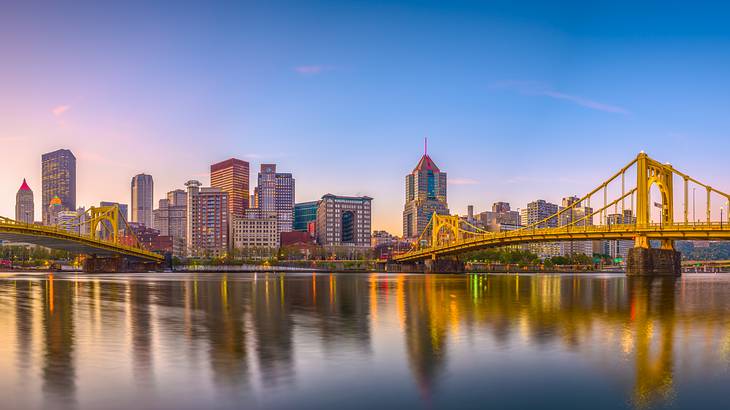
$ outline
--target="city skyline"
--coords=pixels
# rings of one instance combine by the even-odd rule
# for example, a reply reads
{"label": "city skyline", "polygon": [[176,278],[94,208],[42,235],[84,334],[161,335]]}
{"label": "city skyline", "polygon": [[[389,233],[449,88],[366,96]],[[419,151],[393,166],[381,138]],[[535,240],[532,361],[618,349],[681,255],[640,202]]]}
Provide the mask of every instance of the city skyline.
{"label": "city skyline", "polygon": [[[69,6],[61,20],[50,10],[35,12],[21,4],[11,6],[0,18],[0,27],[22,40],[6,46],[7,63],[0,70],[0,83],[7,97],[0,104],[0,145],[12,155],[0,164],[0,195],[12,199],[24,177],[35,194],[35,215],[41,215],[40,154],[67,147],[77,156],[77,205],[89,206],[104,200],[129,203],[129,178],[141,172],[153,175],[158,188],[154,203],[192,178],[208,186],[209,165],[235,156],[249,162],[254,170],[260,163],[276,163],[297,178],[297,202],[315,200],[325,193],[373,196],[373,229],[399,233],[402,228],[402,176],[420,156],[422,139],[428,137],[432,159],[449,173],[449,205],[452,213],[466,214],[467,204],[484,211],[494,202],[505,201],[517,209],[538,198],[558,204],[562,197],[579,194],[643,150],[720,187],[730,187],[728,172],[718,173],[730,144],[725,135],[730,55],[719,52],[730,39],[730,31],[723,22],[724,5],[699,16],[699,6],[631,5],[619,2],[592,8],[564,7],[536,6],[528,10],[456,2],[442,9],[431,3],[355,7],[353,2],[332,5],[313,1],[310,10],[298,10],[296,20],[286,5],[196,10],[193,6],[136,13],[137,5],[114,5],[111,15],[125,15],[140,27],[134,37],[123,36],[125,22],[103,18],[107,11],[95,6]],[[0,203],[0,215],[13,216],[13,202]],[[691,157],[683,152],[703,152],[703,158]],[[135,69],[142,60],[148,65],[143,72]],[[255,38],[266,39],[267,48],[255,42]],[[113,53],[105,53],[109,43],[116,45]]]}

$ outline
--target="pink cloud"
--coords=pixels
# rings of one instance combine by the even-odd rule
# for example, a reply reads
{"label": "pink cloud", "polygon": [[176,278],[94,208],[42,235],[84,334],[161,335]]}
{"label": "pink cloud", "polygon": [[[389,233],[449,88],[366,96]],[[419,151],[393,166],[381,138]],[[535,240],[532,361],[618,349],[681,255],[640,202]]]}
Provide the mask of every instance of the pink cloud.
{"label": "pink cloud", "polygon": [[324,65],[305,65],[301,66],[298,66],[293,69],[298,73],[304,75],[316,75],[328,71],[332,70],[332,67]]}
{"label": "pink cloud", "polygon": [[60,105],[55,107],[51,110],[54,116],[59,117],[69,110],[71,107],[68,105]]}

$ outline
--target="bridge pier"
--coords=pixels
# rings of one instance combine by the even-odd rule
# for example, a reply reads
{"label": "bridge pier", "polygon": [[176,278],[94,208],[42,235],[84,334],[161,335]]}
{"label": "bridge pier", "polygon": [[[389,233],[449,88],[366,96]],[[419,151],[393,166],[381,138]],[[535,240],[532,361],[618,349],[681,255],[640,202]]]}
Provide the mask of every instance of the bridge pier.
{"label": "bridge pier", "polygon": [[83,260],[83,271],[86,273],[123,273],[121,272],[138,273],[159,270],[159,264],[154,262],[146,262],[134,260],[122,257],[103,257],[89,256]]}
{"label": "bridge pier", "polygon": [[659,249],[647,247],[636,247],[629,250],[626,268],[626,274],[629,276],[681,276],[681,253],[671,248],[667,248],[663,247]]}
{"label": "bridge pier", "polygon": [[443,258],[445,259],[426,259],[424,262],[424,273],[461,273],[465,271],[465,264],[461,261],[457,259]]}

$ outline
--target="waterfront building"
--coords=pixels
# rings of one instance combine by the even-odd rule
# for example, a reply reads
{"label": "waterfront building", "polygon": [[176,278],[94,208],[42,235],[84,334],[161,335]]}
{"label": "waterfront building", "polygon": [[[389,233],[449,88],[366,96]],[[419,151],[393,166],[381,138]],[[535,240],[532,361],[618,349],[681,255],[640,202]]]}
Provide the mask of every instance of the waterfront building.
{"label": "waterfront building", "polygon": [[54,226],[58,225],[58,219],[59,213],[65,210],[61,200],[58,196],[54,196],[50,201],[48,206],[45,212],[45,218],[47,219],[44,223],[50,226]]}
{"label": "waterfront building", "polygon": [[[593,225],[593,218],[588,216],[593,213],[593,208],[586,206],[581,206],[580,198],[574,196],[562,198],[562,205],[558,210],[563,210],[575,204],[571,211],[567,211],[560,215],[559,226],[566,226],[572,223],[575,228]],[[560,252],[562,256],[581,254],[592,256],[594,252],[594,241],[562,241],[560,244],[561,248]]]}
{"label": "waterfront building", "polygon": [[55,216],[56,224],[59,228],[71,233],[80,234],[79,215],[77,211],[59,211]]}
{"label": "waterfront building", "polygon": [[279,232],[289,232],[293,230],[294,214],[295,186],[295,181],[291,173],[280,173],[276,172],[276,164],[261,164],[261,169],[258,175],[258,185],[255,191],[257,208],[263,211],[273,211],[277,213]]}
{"label": "waterfront building", "polygon": [[195,257],[216,257],[223,256],[227,253],[229,236],[228,193],[218,188],[202,187],[199,181],[191,180],[186,183],[187,193],[186,238],[187,255]]}
{"label": "waterfront building", "polygon": [[245,248],[253,248],[266,249],[274,252],[280,245],[280,235],[278,227],[278,214],[274,211],[265,211],[257,209],[247,209],[243,216],[234,216],[231,225],[231,233],[233,250],[244,253]]}
{"label": "waterfront building", "polygon": [[371,204],[372,198],[366,196],[360,197],[338,196],[330,194],[325,194],[319,203],[317,214],[317,222],[316,233],[319,244],[325,246],[345,246],[361,248],[369,248],[371,244]]}
{"label": "waterfront building", "polygon": [[[634,247],[634,241],[629,239],[625,239],[623,240],[605,240],[602,244],[602,253],[609,256],[614,259],[619,259],[624,260],[627,258],[629,250]],[[606,225],[627,224],[636,224],[636,218],[633,214],[632,210],[626,209],[622,213],[616,214],[610,214],[606,216]]]}
{"label": "waterfront building", "polygon": [[185,256],[185,249],[187,218],[187,195],[185,191],[181,189],[168,192],[166,198],[159,200],[158,209],[153,211],[153,228],[159,231],[161,237],[169,238],[172,243],[172,253],[176,256]]}
{"label": "waterfront building", "polygon": [[34,224],[34,197],[33,192],[28,185],[24,178],[23,181],[16,195],[15,220],[22,223],[30,224]]}
{"label": "waterfront building", "polygon": [[49,210],[54,208],[50,208],[51,200],[55,197],[59,198],[62,207],[64,211],[72,211],[76,209],[76,158],[70,150],[64,149],[59,150],[48,153],[42,155],[42,219],[44,224],[51,225]]}
{"label": "waterfront building", "polygon": [[242,216],[245,209],[249,208],[249,162],[231,157],[230,159],[211,165],[210,169],[211,187],[218,188],[222,191],[228,193],[229,197],[228,213],[231,217],[236,216]]}
{"label": "waterfront building", "polygon": [[131,185],[131,222],[143,224],[147,227],[152,227],[152,218],[154,191],[153,186],[153,179],[151,175],[143,174],[138,174],[132,178]]}
{"label": "waterfront building", "polygon": [[[528,203],[526,207],[521,210],[520,223],[525,226],[530,226],[536,224],[536,228],[550,228],[558,226],[558,217],[548,218],[558,213],[559,206],[541,199],[538,200]],[[532,243],[523,245],[523,247],[543,258],[561,255],[561,247],[560,242],[544,242],[540,243]]]}
{"label": "waterfront building", "polygon": [[319,201],[310,201],[308,202],[298,203],[294,205],[294,214],[293,231],[308,232],[310,231],[310,223],[316,223],[317,209],[318,209]]}
{"label": "waterfront building", "polygon": [[426,152],[410,174],[406,175],[405,182],[405,203],[403,215],[403,238],[416,238],[421,234],[428,224],[433,214],[449,215],[449,211],[447,203],[447,174],[439,169]]}

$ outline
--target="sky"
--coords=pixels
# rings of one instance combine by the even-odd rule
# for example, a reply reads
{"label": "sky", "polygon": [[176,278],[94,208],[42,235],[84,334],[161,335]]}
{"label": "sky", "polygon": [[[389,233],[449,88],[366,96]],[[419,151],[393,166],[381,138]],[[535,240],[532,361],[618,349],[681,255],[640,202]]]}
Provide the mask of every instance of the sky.
{"label": "sky", "polygon": [[184,2],[9,1],[0,3],[0,199],[0,215],[13,217],[16,191],[25,177],[35,193],[36,215],[40,218],[40,154],[70,148],[77,156],[77,205],[95,205],[102,201],[130,202],[130,179],[142,171],[154,176],[155,201],[192,178],[209,184],[209,164],[235,156],[251,163],[252,188],[260,163],[273,163],[296,178],[296,201],[314,200],[326,193],[373,196],[373,228],[401,234],[405,176],[418,163],[427,136],[430,156],[449,177],[448,200],[452,213],[463,214],[470,203],[480,212],[496,201],[509,201],[517,209],[538,197],[558,203],[563,196],[585,194],[642,151],[716,187],[730,191],[730,24],[730,8],[717,2],[633,2],[319,1]]}

